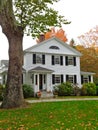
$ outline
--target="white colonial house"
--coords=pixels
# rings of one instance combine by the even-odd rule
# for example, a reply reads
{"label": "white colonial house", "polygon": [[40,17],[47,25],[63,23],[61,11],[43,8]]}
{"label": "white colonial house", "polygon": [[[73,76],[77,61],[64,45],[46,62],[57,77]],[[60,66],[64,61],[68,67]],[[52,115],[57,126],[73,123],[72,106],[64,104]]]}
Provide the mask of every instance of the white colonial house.
{"label": "white colonial house", "polygon": [[[57,38],[55,37],[53,37],[49,39],[35,45],[25,50],[24,51],[24,56],[23,75],[23,83],[31,85],[34,90],[35,93],[39,91],[39,90],[43,91],[52,92],[53,90],[53,86],[54,86],[63,82],[69,81],[72,83],[77,84],[80,88],[82,84],[86,82],[93,82],[93,75],[94,73],[80,71],[80,57],[82,56],[81,53],[76,50],[67,44],[63,42]],[[8,69],[8,65],[1,64],[1,68],[0,72],[2,77],[2,84],[5,83],[7,71]]]}

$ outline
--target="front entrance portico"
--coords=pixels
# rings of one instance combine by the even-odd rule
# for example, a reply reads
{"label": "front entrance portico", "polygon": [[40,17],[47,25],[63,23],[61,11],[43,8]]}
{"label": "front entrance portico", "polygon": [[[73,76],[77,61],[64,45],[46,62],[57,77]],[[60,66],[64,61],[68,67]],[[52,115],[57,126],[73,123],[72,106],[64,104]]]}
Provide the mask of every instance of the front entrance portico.
{"label": "front entrance portico", "polygon": [[44,91],[51,92],[52,90],[52,78],[51,80],[52,75],[51,77],[53,71],[45,68],[39,67],[37,67],[29,71],[30,72],[32,76],[32,79],[33,83],[32,81],[34,92],[35,93],[39,91]]}

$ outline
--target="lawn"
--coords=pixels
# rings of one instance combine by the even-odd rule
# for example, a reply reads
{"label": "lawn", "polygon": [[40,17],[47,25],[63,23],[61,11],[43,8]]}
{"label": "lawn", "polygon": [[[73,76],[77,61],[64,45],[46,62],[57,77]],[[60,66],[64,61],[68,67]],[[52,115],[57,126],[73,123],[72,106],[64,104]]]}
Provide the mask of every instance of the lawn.
{"label": "lawn", "polygon": [[68,101],[64,102],[55,102],[39,103],[29,104],[31,105],[27,108],[13,109],[6,110],[0,109],[0,130],[98,130],[98,101]]}

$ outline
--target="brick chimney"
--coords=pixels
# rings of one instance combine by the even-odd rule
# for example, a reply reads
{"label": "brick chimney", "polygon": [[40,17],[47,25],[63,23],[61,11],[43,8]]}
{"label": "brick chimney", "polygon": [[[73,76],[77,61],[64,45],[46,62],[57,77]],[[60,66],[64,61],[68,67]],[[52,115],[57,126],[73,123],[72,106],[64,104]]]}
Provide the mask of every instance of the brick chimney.
{"label": "brick chimney", "polygon": [[40,34],[39,39],[39,43],[45,40],[45,35],[44,34]]}

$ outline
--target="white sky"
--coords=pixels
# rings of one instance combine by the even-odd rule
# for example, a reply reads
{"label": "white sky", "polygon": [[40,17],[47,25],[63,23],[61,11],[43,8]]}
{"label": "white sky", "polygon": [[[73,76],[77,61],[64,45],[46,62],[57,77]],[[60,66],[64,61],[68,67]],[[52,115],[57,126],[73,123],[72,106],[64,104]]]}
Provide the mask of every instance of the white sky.
{"label": "white sky", "polygon": [[[71,21],[71,24],[67,25],[64,25],[63,28],[65,31],[65,32],[67,35],[68,40],[70,41],[71,38],[75,39],[79,36],[89,31],[89,30],[97,25],[98,25],[98,15],[97,17],[98,9],[98,0],[60,0],[60,2],[56,3],[54,7],[55,7],[55,9],[59,11],[59,14],[64,15],[66,20]],[[0,60],[4,59],[8,59],[8,43],[6,38],[2,32],[1,27],[0,29]],[[31,37],[27,37],[27,35],[24,39],[23,44],[23,48],[25,49],[33,45],[34,42],[35,44],[35,42]]]}

